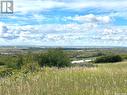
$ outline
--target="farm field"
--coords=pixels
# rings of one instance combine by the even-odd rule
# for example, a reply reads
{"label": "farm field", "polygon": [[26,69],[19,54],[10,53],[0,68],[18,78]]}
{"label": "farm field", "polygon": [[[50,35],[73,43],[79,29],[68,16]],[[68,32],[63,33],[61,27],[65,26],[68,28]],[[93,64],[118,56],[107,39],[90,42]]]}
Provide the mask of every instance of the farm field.
{"label": "farm field", "polygon": [[121,93],[125,95],[127,94],[127,62],[125,61],[126,62],[121,62],[113,64],[109,63],[110,64],[99,64],[98,66],[89,68],[81,67],[65,68],[61,69],[53,68],[44,68],[37,72],[25,74],[19,73],[17,75],[13,76],[3,79],[1,79],[0,84],[0,95],[119,95]]}

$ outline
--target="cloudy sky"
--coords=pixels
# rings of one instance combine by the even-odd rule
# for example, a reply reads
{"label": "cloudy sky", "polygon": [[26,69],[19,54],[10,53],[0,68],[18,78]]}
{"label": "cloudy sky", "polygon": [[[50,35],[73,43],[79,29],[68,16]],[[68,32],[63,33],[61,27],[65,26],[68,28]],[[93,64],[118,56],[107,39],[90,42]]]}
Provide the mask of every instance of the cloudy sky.
{"label": "cloudy sky", "polygon": [[127,0],[14,0],[14,14],[10,15],[4,15],[0,14],[0,45],[31,45],[52,46],[127,46]]}

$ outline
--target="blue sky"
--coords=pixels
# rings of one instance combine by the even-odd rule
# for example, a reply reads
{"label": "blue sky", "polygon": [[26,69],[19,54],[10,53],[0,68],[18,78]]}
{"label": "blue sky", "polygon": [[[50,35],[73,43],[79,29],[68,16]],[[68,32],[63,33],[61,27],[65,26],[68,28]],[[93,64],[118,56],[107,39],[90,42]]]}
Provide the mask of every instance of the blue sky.
{"label": "blue sky", "polygon": [[0,14],[0,45],[29,45],[50,46],[127,46],[127,0],[109,0],[111,1],[105,0],[14,0],[14,14],[10,15],[4,15]]}

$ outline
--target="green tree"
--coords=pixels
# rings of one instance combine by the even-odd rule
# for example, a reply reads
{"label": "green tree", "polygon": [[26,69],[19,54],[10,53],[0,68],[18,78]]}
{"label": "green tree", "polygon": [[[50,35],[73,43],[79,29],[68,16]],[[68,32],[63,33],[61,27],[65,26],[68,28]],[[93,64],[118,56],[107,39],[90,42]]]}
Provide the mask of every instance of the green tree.
{"label": "green tree", "polygon": [[41,67],[45,66],[54,67],[60,67],[58,68],[63,67],[70,66],[70,59],[69,58],[62,49],[51,49],[49,50],[48,51],[48,52],[44,54],[43,54],[39,57],[38,62]]}
{"label": "green tree", "polygon": [[108,56],[103,56],[96,58],[95,63],[103,63],[114,62],[118,62],[122,61],[122,57],[118,55],[106,55]]}

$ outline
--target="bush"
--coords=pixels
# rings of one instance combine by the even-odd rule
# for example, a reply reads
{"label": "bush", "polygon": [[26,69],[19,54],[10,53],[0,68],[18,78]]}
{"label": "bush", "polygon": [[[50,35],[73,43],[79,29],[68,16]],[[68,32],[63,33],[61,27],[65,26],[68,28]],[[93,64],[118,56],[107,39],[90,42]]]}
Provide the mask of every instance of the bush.
{"label": "bush", "polygon": [[16,59],[15,58],[15,62],[11,63],[12,62],[9,63],[8,61],[7,66],[8,68],[19,69],[21,69],[21,66],[25,64],[23,64],[23,59],[22,55],[18,55]]}
{"label": "bush", "polygon": [[9,76],[12,75],[12,69],[11,68],[7,68],[0,71],[0,78],[3,77]]}
{"label": "bush", "polygon": [[5,63],[4,62],[0,62],[0,66],[5,65]]}
{"label": "bush", "polygon": [[103,63],[114,62],[118,62],[122,61],[122,57],[118,55],[107,55],[109,56],[104,56],[97,58],[96,57],[95,63]]}
{"label": "bush", "polygon": [[40,70],[40,66],[36,63],[29,63],[22,66],[22,68],[23,73],[26,73],[24,74],[31,72],[39,71]]}
{"label": "bush", "polygon": [[22,55],[19,55],[18,58],[16,65],[17,69],[21,69],[21,67],[23,64],[23,59]]}
{"label": "bush", "polygon": [[104,56],[105,54],[101,52],[97,52],[99,53],[95,54],[95,56]]}
{"label": "bush", "polygon": [[67,58],[67,55],[62,51],[64,50],[58,49],[50,49],[52,50],[48,50],[48,52],[44,54],[43,54],[39,57],[38,62],[41,67],[45,66],[52,67],[65,67],[70,65],[70,60],[68,56]]}

